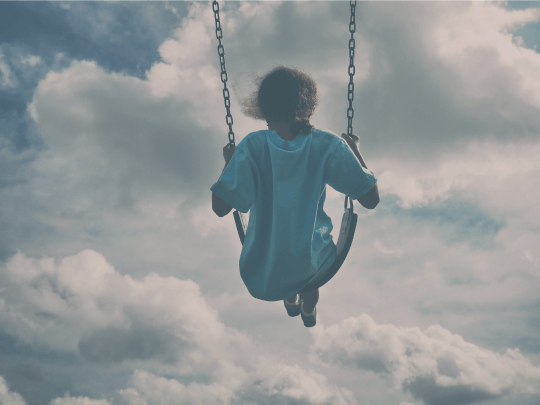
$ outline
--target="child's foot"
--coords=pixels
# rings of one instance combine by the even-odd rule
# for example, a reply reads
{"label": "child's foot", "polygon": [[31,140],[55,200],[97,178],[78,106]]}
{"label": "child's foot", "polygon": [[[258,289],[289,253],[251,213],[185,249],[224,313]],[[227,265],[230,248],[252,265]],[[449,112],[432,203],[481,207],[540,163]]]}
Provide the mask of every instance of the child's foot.
{"label": "child's foot", "polygon": [[299,315],[301,309],[300,300],[298,295],[296,295],[296,300],[292,303],[288,301],[288,299],[284,300],[285,307],[289,316],[294,317]]}
{"label": "child's foot", "polygon": [[316,322],[316,307],[314,307],[312,312],[307,314],[304,310],[303,306],[303,302],[302,301],[300,307],[301,317],[302,319],[305,327],[311,327],[315,326]]}

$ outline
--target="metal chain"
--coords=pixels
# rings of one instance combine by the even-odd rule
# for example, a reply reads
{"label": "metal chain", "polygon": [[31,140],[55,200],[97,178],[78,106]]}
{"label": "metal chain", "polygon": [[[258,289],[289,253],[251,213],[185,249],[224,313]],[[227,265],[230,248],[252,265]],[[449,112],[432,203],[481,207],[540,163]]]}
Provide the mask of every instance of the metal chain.
{"label": "metal chain", "polygon": [[227,87],[227,82],[228,78],[225,65],[225,53],[224,48],[221,41],[222,37],[222,32],[219,14],[219,6],[218,1],[214,0],[212,6],[214,12],[216,31],[216,38],[218,39],[219,43],[218,47],[217,47],[220,60],[221,70],[221,80],[224,85],[223,93],[224,99],[224,103],[227,111],[226,118],[226,122],[229,127],[228,140],[229,138],[229,144],[234,147],[235,145],[234,133],[232,127],[233,122],[233,118],[230,112],[230,96],[229,91]]}
{"label": "metal chain", "polygon": [[350,79],[348,86],[348,96],[349,106],[347,110],[348,124],[347,135],[351,136],[353,133],[353,128],[352,123],[354,115],[353,103],[354,97],[354,86],[353,77],[355,73],[354,57],[355,53],[355,45],[354,34],[356,30],[355,14],[356,4],[356,0],[350,0],[351,14],[349,28],[349,32],[351,33],[351,37],[349,41],[349,55],[350,61],[349,65],[348,72]]}

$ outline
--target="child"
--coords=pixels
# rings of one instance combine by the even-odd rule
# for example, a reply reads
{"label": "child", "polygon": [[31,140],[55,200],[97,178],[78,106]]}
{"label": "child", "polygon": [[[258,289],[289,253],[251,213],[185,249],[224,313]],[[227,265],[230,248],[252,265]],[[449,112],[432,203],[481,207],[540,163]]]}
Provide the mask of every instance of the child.
{"label": "child", "polygon": [[213,210],[220,217],[227,215],[233,207],[243,213],[251,212],[239,264],[241,277],[253,297],[268,301],[283,300],[289,316],[296,316],[300,314],[307,328],[316,324],[316,306],[319,296],[318,289],[298,295],[300,291],[312,281],[324,275],[336,258],[336,247],[331,237],[332,222],[323,209],[326,195],[326,184],[372,210],[380,202],[374,174],[368,170],[358,150],[358,137],[343,134],[341,138],[330,132],[316,129],[308,122],[317,104],[316,84],[311,77],[301,71],[280,66],[258,81],[258,89],[249,100],[242,102],[244,114],[267,122],[268,129],[250,133],[233,149],[227,145],[222,149],[226,164],[218,181],[211,186]]}

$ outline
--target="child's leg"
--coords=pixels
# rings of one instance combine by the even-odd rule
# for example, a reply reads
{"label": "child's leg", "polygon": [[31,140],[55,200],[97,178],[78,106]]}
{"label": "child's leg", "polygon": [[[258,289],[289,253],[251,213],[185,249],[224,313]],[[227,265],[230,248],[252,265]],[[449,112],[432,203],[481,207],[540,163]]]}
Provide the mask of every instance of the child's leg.
{"label": "child's leg", "polygon": [[296,302],[297,298],[297,294],[295,294],[295,295],[288,298],[286,300],[288,303],[293,304]]}
{"label": "child's leg", "polygon": [[303,308],[304,312],[308,314],[312,313],[319,299],[319,291],[317,288],[316,290],[310,291],[311,292],[301,294],[301,295],[303,302]]}

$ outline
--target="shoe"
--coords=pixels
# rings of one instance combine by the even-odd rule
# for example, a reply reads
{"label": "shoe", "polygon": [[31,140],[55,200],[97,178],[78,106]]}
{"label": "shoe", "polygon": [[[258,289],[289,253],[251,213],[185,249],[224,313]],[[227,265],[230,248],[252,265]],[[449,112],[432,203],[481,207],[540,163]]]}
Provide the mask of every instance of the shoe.
{"label": "shoe", "polygon": [[301,317],[304,323],[305,328],[306,327],[312,327],[316,325],[316,306],[314,309],[312,313],[310,314],[306,314],[303,310],[303,301],[300,306],[301,310]]}
{"label": "shoe", "polygon": [[300,310],[301,305],[300,296],[298,295],[295,303],[293,304],[288,303],[285,299],[284,304],[288,314],[290,317],[294,317],[300,315],[301,309]]}

